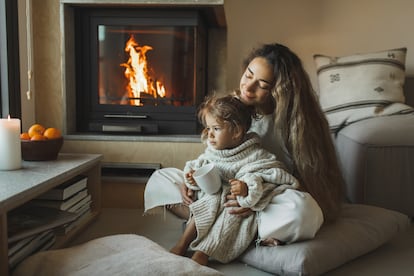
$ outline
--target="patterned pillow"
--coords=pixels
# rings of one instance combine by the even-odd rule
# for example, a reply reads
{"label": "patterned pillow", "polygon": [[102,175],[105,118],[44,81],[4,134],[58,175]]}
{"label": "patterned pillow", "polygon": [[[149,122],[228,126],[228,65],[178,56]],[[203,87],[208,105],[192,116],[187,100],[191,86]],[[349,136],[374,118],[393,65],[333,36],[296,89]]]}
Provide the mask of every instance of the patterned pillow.
{"label": "patterned pillow", "polygon": [[321,106],[327,117],[332,132],[336,132],[341,128],[353,122],[372,117],[406,112],[412,110],[412,108],[404,104],[405,100],[403,89],[405,78],[405,61],[407,48],[399,48],[378,52],[352,55],[341,57],[333,57],[322,55],[314,55],[314,59],[316,66],[319,85],[319,98]]}

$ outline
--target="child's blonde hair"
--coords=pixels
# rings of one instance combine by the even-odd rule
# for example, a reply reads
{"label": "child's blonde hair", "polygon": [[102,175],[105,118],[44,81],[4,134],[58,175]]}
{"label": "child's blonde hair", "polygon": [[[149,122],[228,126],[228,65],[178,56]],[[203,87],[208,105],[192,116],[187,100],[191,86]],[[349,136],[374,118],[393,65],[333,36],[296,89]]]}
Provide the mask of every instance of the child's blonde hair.
{"label": "child's blonde hair", "polygon": [[[235,133],[236,131],[247,132],[251,125],[252,121],[252,117],[254,113],[253,108],[245,105],[237,98],[231,95],[220,97],[213,95],[209,95],[199,107],[198,112],[198,118],[200,122],[204,127],[206,126],[205,115],[209,114],[215,118],[219,123],[227,124],[231,132]],[[207,138],[208,133],[207,129],[204,129],[201,134],[202,141]]]}

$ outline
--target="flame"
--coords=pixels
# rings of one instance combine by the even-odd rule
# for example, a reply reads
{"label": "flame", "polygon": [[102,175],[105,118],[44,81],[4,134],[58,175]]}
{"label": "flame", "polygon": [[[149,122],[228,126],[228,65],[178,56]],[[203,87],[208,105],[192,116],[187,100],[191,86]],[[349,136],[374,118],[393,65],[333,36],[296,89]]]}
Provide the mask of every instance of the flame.
{"label": "flame", "polygon": [[154,98],[165,97],[165,93],[166,94],[164,85],[158,81],[153,82],[148,73],[148,66],[146,56],[147,51],[154,49],[152,47],[147,45],[141,46],[136,42],[132,34],[126,44],[125,52],[129,53],[129,58],[127,62],[120,65],[126,68],[124,72],[125,76],[129,82],[127,86],[128,96],[130,99],[130,104],[139,106],[143,105],[141,101],[141,93],[145,93]]}
{"label": "flame", "polygon": [[158,94],[161,96],[159,97],[165,97],[166,93],[165,88],[161,82],[158,81],[156,82]]}

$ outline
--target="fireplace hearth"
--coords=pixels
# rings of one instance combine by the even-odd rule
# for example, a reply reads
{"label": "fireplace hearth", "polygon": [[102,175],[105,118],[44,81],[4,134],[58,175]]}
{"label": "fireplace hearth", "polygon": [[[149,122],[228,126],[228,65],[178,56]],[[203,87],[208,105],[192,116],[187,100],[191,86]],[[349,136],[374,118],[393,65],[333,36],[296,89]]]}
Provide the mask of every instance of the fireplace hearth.
{"label": "fireplace hearth", "polygon": [[210,55],[224,50],[216,47],[221,45],[214,40],[215,45],[208,44],[215,36],[222,37],[226,27],[210,14],[215,9],[203,6],[175,5],[173,9],[169,6],[160,5],[161,1],[155,6],[135,3],[141,1],[128,1],[136,4],[128,4],[104,3],[70,3],[63,1],[64,20],[64,62],[66,69],[64,73],[65,85],[64,90],[67,101],[66,125],[68,134],[85,133],[103,135],[112,134],[133,135],[198,134],[200,128],[195,114],[198,106],[208,92],[221,88],[217,81],[219,72],[212,73],[212,66],[219,63],[217,55]]}

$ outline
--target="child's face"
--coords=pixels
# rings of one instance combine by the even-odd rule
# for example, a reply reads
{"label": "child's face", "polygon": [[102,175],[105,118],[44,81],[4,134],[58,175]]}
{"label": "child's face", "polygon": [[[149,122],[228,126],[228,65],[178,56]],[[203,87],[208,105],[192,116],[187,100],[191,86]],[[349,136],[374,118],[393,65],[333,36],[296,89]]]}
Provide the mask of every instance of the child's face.
{"label": "child's face", "polygon": [[213,148],[218,150],[234,148],[240,144],[242,138],[240,134],[232,132],[227,124],[219,123],[214,117],[207,113],[205,116],[206,128],[208,132],[207,138],[208,142]]}

